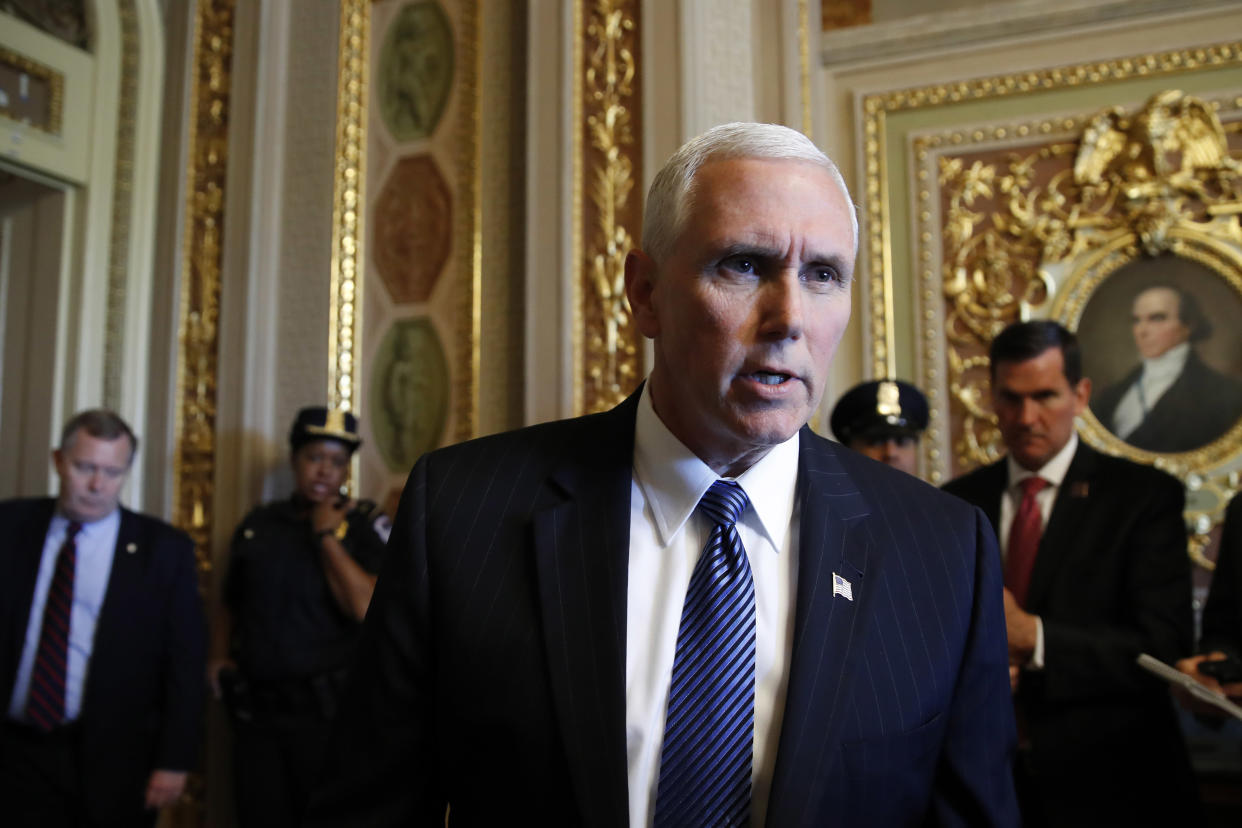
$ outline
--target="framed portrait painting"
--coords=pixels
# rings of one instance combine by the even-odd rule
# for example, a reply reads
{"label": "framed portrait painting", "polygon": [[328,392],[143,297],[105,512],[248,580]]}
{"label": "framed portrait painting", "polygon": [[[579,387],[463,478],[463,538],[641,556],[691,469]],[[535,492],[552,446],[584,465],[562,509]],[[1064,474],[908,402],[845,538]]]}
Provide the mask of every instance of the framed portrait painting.
{"label": "framed portrait painting", "polygon": [[1089,408],[1103,439],[1114,440],[1135,451],[1157,454],[1202,453],[1209,462],[1213,454],[1233,452],[1231,437],[1242,416],[1242,289],[1233,270],[1183,256],[1165,254],[1135,258],[1103,276],[1085,303],[1076,328],[1083,348],[1084,374],[1094,381]]}

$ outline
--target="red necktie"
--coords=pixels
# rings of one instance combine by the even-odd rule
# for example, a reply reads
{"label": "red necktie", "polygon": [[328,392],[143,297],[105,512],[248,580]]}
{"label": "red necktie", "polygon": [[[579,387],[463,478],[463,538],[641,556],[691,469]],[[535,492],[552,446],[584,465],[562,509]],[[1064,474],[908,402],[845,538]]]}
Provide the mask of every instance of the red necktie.
{"label": "red necktie", "polygon": [[26,711],[28,721],[41,730],[49,731],[64,721],[68,643],[76,561],[76,536],[82,527],[76,522],[70,522],[58,555],[44,610],[41,632],[29,689]]}
{"label": "red necktie", "polygon": [[1025,609],[1031,574],[1042,533],[1042,515],[1036,496],[1049,482],[1036,476],[1021,480],[1022,498],[1010,529],[1004,578],[1005,586],[1009,588],[1019,605]]}

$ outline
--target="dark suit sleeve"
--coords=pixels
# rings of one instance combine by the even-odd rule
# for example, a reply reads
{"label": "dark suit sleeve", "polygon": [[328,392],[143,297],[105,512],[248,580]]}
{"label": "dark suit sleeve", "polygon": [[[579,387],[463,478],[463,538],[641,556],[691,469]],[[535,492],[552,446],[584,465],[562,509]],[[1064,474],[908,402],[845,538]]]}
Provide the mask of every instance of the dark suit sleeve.
{"label": "dark suit sleeve", "polygon": [[163,678],[165,698],[164,716],[155,769],[186,770],[194,768],[198,762],[198,749],[205,695],[206,625],[198,585],[193,544],[189,537],[179,531],[171,534],[158,552],[170,567],[163,644]]}
{"label": "dark suit sleeve", "polygon": [[[1136,487],[1127,506],[1124,524],[1115,528],[1123,534],[1116,594],[1083,597],[1073,608],[1068,602],[1042,619],[1045,636],[1045,667],[1043,674],[1045,698],[1050,701],[1093,697],[1148,688],[1151,679],[1134,666],[1136,657],[1144,651],[1169,664],[1190,652],[1193,645],[1190,570],[1183,519],[1184,491],[1176,480],[1162,473],[1148,485]],[[1115,611],[1100,614],[1087,604],[1115,607]],[[1084,583],[1099,583],[1081,572],[1076,576]],[[1091,566],[1093,561],[1088,553],[1080,565]]]}
{"label": "dark suit sleeve", "polygon": [[1199,648],[1200,652],[1223,651],[1242,657],[1242,496],[1235,496],[1227,511],[1217,559],[1217,566],[1213,575],[1209,595],[1202,615],[1202,636]]}
{"label": "dark suit sleeve", "polygon": [[1011,769],[1016,740],[1012,701],[1008,680],[1008,661],[1002,593],[1000,558],[992,528],[981,511],[975,508],[973,607],[969,635],[951,706],[944,744],[933,785],[933,797],[926,824],[941,826],[1018,825],[1018,814]]}
{"label": "dark suit sleeve", "polygon": [[429,589],[426,530],[427,458],[417,463],[406,485],[337,721],[320,794],[312,805],[308,826],[394,825],[444,825],[445,805],[433,756],[434,720],[430,638]]}

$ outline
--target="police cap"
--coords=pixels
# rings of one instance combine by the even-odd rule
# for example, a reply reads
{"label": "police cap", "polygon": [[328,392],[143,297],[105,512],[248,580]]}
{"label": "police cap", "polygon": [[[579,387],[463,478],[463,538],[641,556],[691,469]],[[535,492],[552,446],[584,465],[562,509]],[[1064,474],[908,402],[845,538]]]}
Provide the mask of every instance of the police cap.
{"label": "police cap", "polygon": [[915,386],[900,380],[874,380],[858,385],[846,392],[837,402],[830,417],[830,427],[840,441],[847,445],[855,439],[895,436],[919,436],[928,425],[929,413],[926,398]]}
{"label": "police cap", "polygon": [[319,406],[304,407],[299,411],[291,428],[289,436],[291,451],[296,452],[302,445],[315,440],[329,439],[338,441],[346,446],[351,453],[361,444],[356,417],[351,413],[338,409]]}

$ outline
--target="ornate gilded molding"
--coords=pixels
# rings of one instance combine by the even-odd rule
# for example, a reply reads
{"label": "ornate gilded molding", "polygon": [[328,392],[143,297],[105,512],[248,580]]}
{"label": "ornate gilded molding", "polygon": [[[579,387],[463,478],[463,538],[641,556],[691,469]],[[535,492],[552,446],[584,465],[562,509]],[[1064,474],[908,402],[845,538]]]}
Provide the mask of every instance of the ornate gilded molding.
{"label": "ornate gilded molding", "polygon": [[464,0],[459,3],[461,35],[458,42],[460,57],[457,96],[461,114],[457,115],[457,217],[454,223],[454,238],[460,290],[456,343],[457,363],[454,380],[456,440],[465,440],[476,436],[479,401],[480,341],[482,322],[482,235],[480,153],[481,96],[479,88],[482,54],[480,45],[479,0]]}
{"label": "ornate gilded molding", "polygon": [[821,0],[821,31],[829,31],[858,27],[872,22],[871,0]]}
{"label": "ornate gilded molding", "polygon": [[[48,85],[48,109],[46,123],[39,123],[32,120],[26,125],[51,135],[60,135],[63,127],[64,85],[65,79],[62,73],[20,54],[0,46],[0,63],[44,82]],[[9,108],[0,108],[0,115],[10,116]]]}
{"label": "ornate gilded molding", "polygon": [[624,291],[624,261],[641,224],[641,198],[631,198],[636,181],[641,181],[641,143],[639,61],[639,3],[635,0],[592,0],[585,15],[581,0],[574,7],[575,40],[573,245],[574,255],[574,409],[580,413],[606,410],[628,395],[642,375],[641,338],[635,329]]}
{"label": "ornate gilded molding", "polygon": [[[953,473],[999,457],[999,436],[989,404],[987,346],[998,331],[1017,318],[1050,317],[1085,336],[1099,328],[1099,312],[1085,329],[1087,306],[1105,285],[1152,284],[1121,268],[1148,267],[1161,254],[1200,269],[1224,301],[1242,309],[1242,162],[1229,154],[1228,134],[1242,132],[1242,95],[1206,101],[1166,89],[1132,113],[1114,106],[1088,116],[1063,116],[916,136],[912,144],[917,168],[920,318],[927,321],[921,340],[924,382],[936,393],[943,365],[950,409]],[[1186,482],[1191,558],[1210,569],[1203,553],[1242,472],[1242,421],[1189,451],[1162,453],[1131,445],[1114,434],[1088,409],[1078,423],[1082,437],[1102,450],[1162,468]],[[927,443],[942,444],[945,405],[936,398]],[[1161,263],[1158,284],[1172,278]],[[1083,353],[1098,357],[1101,341]],[[936,479],[949,469],[938,461]]]}
{"label": "ornate gilded molding", "polygon": [[896,90],[865,96],[862,104],[867,203],[867,241],[864,248],[869,276],[870,310],[869,325],[872,375],[887,375],[895,369],[892,292],[892,253],[889,220],[890,211],[886,135],[887,116],[892,113],[994,98],[1009,97],[1143,77],[1171,76],[1202,69],[1242,65],[1242,41],[1099,62]]}
{"label": "ornate gilded molding", "polygon": [[[900,6],[905,6],[907,13],[895,19],[831,30],[825,25],[821,45],[821,65],[830,68],[857,63],[873,63],[920,55],[932,57],[1017,38],[1026,40],[1085,30],[1137,18],[1147,18],[1151,27],[1162,25],[1151,20],[1156,16],[1203,17],[1233,10],[1234,0],[1054,0],[1011,0],[1001,3],[984,2],[944,4],[936,12],[918,14],[916,4],[887,4],[887,18]],[[825,6],[848,3],[852,0],[824,0]],[[944,10],[945,5],[958,7]]]}
{"label": "ornate gilded molding", "polygon": [[214,495],[216,397],[221,250],[227,158],[234,9],[234,0],[199,0],[195,13],[193,75],[189,99],[188,162],[186,175],[187,211],[181,273],[173,483],[173,523],[188,532],[194,540],[200,569],[205,572],[211,569],[209,553]]}
{"label": "ornate gilded molding", "polygon": [[341,0],[334,177],[332,242],[330,279],[328,401],[333,408],[359,412],[357,398],[363,281],[363,213],[365,177],[366,117],[370,0]]}
{"label": "ornate gilded molding", "polygon": [[[1051,141],[1026,152],[1010,151],[992,163],[977,159],[967,167],[962,154],[939,156],[939,188],[948,204],[943,216],[945,322],[950,393],[963,412],[963,433],[954,448],[959,465],[968,467],[995,459],[998,449],[993,417],[984,403],[983,385],[976,370],[987,363],[981,356],[995,334],[1015,319],[1047,314],[1076,329],[1085,301],[1111,272],[1140,256],[1169,252],[1197,260],[1207,255],[1194,241],[1214,237],[1242,244],[1235,211],[1241,203],[1242,165],[1230,158],[1219,120],[1212,106],[1173,90],[1158,94],[1132,118],[1115,106],[1084,121],[1071,117],[1037,124],[1037,132],[1082,131],[1079,140]],[[1213,465],[1225,456],[1205,451],[1178,460],[1184,470]],[[1150,463],[1157,457],[1132,450],[1113,438],[1110,450]],[[1230,275],[1234,256],[1224,248],[1209,267]],[[1084,434],[1106,444],[1105,430],[1088,417]],[[1057,280],[1053,273],[1066,264],[1080,271]],[[1001,126],[992,135],[1002,140],[1008,132]],[[1242,275],[1236,286],[1242,295]]]}
{"label": "ornate gilded molding", "polygon": [[140,43],[135,0],[121,0],[117,6],[121,32],[121,62],[120,85],[109,254],[107,306],[103,393],[104,404],[116,410],[120,408],[122,356],[127,329],[125,300],[129,277],[129,239],[132,228],[133,182]]}

